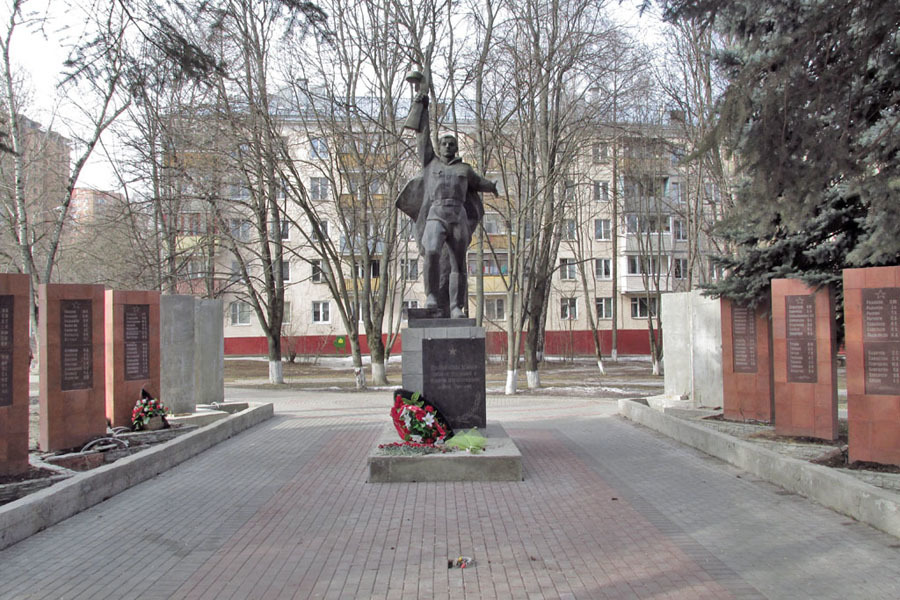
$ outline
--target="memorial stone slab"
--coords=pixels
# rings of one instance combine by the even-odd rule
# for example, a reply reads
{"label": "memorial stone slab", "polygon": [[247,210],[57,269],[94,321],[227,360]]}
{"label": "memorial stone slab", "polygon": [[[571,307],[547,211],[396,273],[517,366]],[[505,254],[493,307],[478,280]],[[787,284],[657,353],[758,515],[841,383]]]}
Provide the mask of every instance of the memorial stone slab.
{"label": "memorial stone slab", "polygon": [[163,401],[170,410],[177,414],[193,413],[197,404],[207,404],[224,401],[224,320],[222,299],[206,300],[184,295],[163,295],[160,300],[161,387]]}
{"label": "memorial stone slab", "polygon": [[29,368],[30,364],[29,325],[29,298],[30,276],[22,274],[0,274],[0,476],[17,475],[27,472],[29,467]]}
{"label": "memorial stone slab", "polygon": [[722,298],[721,302],[722,320],[723,374],[723,408],[725,417],[730,420],[771,422],[774,417],[774,407],[771,359],[771,323],[768,303],[752,308]]}
{"label": "memorial stone slab", "polygon": [[782,435],[811,437],[830,440],[836,439],[838,432],[837,401],[836,340],[835,335],[836,323],[834,297],[831,288],[811,289],[800,280],[776,279],[772,281],[771,300],[772,313],[775,422],[776,433]]}
{"label": "memorial stone slab", "polygon": [[43,284],[39,286],[40,374],[40,446],[45,452],[77,447],[106,432],[104,336],[104,286],[63,284]]}
{"label": "memorial stone slab", "polygon": [[132,410],[144,389],[154,397],[160,397],[160,338],[159,313],[160,293],[153,291],[127,291],[107,290],[105,296],[106,316],[105,329],[106,351],[106,414],[113,426],[130,426]]}
{"label": "memorial stone slab", "polygon": [[847,269],[843,272],[848,405],[848,452],[851,461],[863,461],[900,465],[900,267],[876,267],[860,269]]}

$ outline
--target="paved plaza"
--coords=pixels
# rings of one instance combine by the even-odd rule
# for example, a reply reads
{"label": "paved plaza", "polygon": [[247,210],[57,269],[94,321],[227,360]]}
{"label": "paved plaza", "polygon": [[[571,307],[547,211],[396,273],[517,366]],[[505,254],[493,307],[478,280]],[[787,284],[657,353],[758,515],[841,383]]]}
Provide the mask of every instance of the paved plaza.
{"label": "paved plaza", "polygon": [[[366,484],[366,456],[387,422],[391,394],[270,391],[229,388],[228,400],[273,401],[277,416],[168,471],[5,550],[0,552],[0,598],[193,598],[224,599],[265,598],[661,598],[900,599],[900,541],[617,417],[615,402],[585,398],[488,397],[488,420],[501,422],[521,449],[526,480],[514,483]],[[468,569],[447,569],[448,558],[470,555],[476,563]]]}

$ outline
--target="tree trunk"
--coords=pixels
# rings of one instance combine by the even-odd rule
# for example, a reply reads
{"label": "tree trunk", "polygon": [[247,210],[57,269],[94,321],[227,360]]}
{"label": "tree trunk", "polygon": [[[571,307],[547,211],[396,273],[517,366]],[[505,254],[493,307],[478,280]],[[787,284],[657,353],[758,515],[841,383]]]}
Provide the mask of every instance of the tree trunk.
{"label": "tree trunk", "polygon": [[512,369],[507,371],[507,375],[505,389],[505,395],[513,395],[517,392],[517,388],[518,370]]}
{"label": "tree trunk", "polygon": [[284,384],[281,348],[281,343],[280,336],[267,335],[269,370],[269,383],[280,384]]}

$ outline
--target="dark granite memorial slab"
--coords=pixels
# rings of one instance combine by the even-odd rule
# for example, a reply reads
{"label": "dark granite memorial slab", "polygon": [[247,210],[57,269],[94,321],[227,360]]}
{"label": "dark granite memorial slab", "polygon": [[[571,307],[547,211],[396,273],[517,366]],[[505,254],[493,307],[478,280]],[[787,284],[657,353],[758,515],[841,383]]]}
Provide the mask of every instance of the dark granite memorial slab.
{"label": "dark granite memorial slab", "polygon": [[30,352],[29,333],[29,306],[30,276],[22,274],[0,274],[0,476],[17,475],[27,472],[29,468],[29,356]]}
{"label": "dark granite memorial slab", "polygon": [[817,383],[817,362],[816,317],[814,299],[812,295],[791,295],[785,297],[786,314],[787,362],[787,382],[810,383]]}
{"label": "dark granite memorial slab", "polygon": [[734,304],[731,308],[732,324],[733,369],[735,373],[757,373],[757,345],[756,316],[755,311],[746,306]]}
{"label": "dark granite memorial slab", "polygon": [[447,419],[454,430],[486,426],[485,383],[485,352],[484,339],[426,339],[422,340],[424,394],[426,399],[437,407]]}

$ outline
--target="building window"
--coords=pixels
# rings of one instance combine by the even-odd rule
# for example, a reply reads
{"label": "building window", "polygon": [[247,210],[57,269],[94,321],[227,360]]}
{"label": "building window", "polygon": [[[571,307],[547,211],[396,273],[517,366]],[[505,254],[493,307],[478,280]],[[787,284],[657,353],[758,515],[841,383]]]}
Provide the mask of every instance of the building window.
{"label": "building window", "polygon": [[250,325],[251,314],[252,310],[250,305],[243,301],[233,301],[230,308],[231,316],[231,325],[240,326]]}
{"label": "building window", "polygon": [[283,219],[280,224],[280,240],[290,240],[291,225],[289,221],[285,219]]}
{"label": "building window", "polygon": [[612,280],[612,260],[609,258],[597,258],[595,261],[595,280]]}
{"label": "building window", "polygon": [[291,282],[291,264],[289,260],[282,260],[282,278],[283,282]]}
{"label": "building window", "polygon": [[673,266],[673,275],[675,279],[686,279],[688,276],[688,260],[685,258],[675,258]]}
{"label": "building window", "polygon": [[322,267],[322,261],[319,259],[315,259],[310,261],[311,269],[311,281],[314,283],[322,283],[325,281],[324,277],[324,273]]}
{"label": "building window", "polygon": [[505,320],[505,298],[501,297],[492,297],[486,296],[484,299],[484,314],[487,319],[491,321],[500,321]]}
{"label": "building window", "polygon": [[597,318],[602,320],[605,319],[612,319],[613,306],[612,297],[599,297],[595,299]]}
{"label": "building window", "polygon": [[206,220],[204,214],[197,212],[190,212],[179,214],[179,232],[181,235],[192,236],[202,235],[206,233]]}
{"label": "building window", "polygon": [[231,218],[228,222],[229,233],[231,238],[236,241],[246,242],[250,240],[251,225],[249,219]]}
{"label": "building window", "polygon": [[328,237],[328,221],[321,221],[317,224],[319,225],[318,230],[317,230],[314,225],[312,233],[312,241],[319,243],[323,243]]}
{"label": "building window", "polygon": [[646,318],[649,316],[655,316],[657,312],[657,298],[649,298],[643,297],[635,297],[631,299],[631,315],[633,319]]}
{"label": "building window", "polygon": [[681,184],[678,182],[670,182],[668,185],[668,194],[670,201],[675,204],[682,204],[684,201]]}
{"label": "building window", "polygon": [[560,303],[560,320],[577,320],[577,298],[561,298]]}
{"label": "building window", "polygon": [[599,202],[609,202],[609,181],[594,180],[593,183],[593,193],[594,201]]}
{"label": "building window", "polygon": [[289,325],[291,322],[292,306],[290,301],[285,300],[284,305],[282,325]]}
{"label": "building window", "polygon": [[326,140],[323,138],[312,138],[310,141],[310,158],[318,158],[320,159],[328,157],[328,148]]}
{"label": "building window", "polygon": [[418,263],[417,259],[401,259],[400,264],[401,278],[405,280],[418,280]]}
{"label": "building window", "polygon": [[610,219],[594,219],[595,239],[597,240],[611,240],[611,223]]}
{"label": "building window", "polygon": [[501,234],[505,233],[506,229],[502,216],[498,214],[487,214],[483,216],[482,225],[485,233],[490,234]]}
{"label": "building window", "polygon": [[668,270],[668,256],[659,257],[655,256],[651,257],[644,257],[637,255],[632,255],[628,257],[628,275],[641,275],[646,274],[651,275],[666,273]]}
{"label": "building window", "polygon": [[404,300],[402,303],[402,308],[405,312],[409,309],[419,309],[419,304],[418,300],[412,299],[414,300]]}
{"label": "building window", "polygon": [[243,276],[242,275],[240,263],[236,260],[232,260],[231,264],[231,268],[229,278],[229,283],[235,283],[242,280]]}
{"label": "building window", "polygon": [[309,195],[312,201],[323,201],[329,199],[330,189],[330,184],[328,179],[324,177],[312,177],[310,180]]}
{"label": "building window", "polygon": [[530,240],[533,236],[534,232],[534,225],[532,220],[526,218],[522,224],[523,235],[526,240]]}
{"label": "building window", "polygon": [[674,240],[679,241],[687,241],[687,234],[686,225],[683,219],[677,219],[673,219],[672,226],[673,236]]}
{"label": "building window", "polygon": [[560,280],[575,280],[577,275],[576,268],[577,264],[575,258],[560,258]]}
{"label": "building window", "polygon": [[562,223],[562,230],[561,235],[564,240],[576,240],[576,223],[574,219],[564,219]]}
{"label": "building window", "polygon": [[592,159],[594,163],[597,163],[605,161],[608,159],[608,155],[609,149],[608,144],[604,143],[597,142],[592,145]]}
{"label": "building window", "polygon": [[200,279],[204,277],[205,272],[204,261],[200,259],[190,259],[185,265],[186,275],[188,279]]}
{"label": "building window", "polygon": [[330,323],[330,301],[312,301],[312,322],[315,323],[326,324]]}

